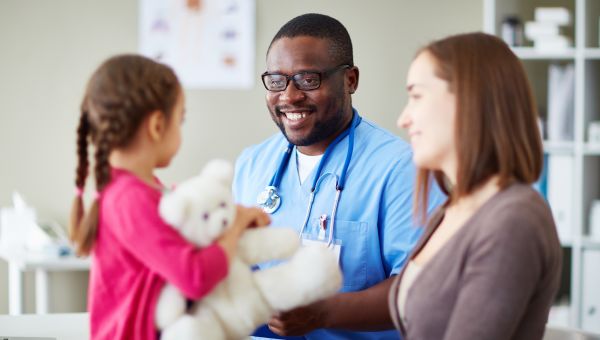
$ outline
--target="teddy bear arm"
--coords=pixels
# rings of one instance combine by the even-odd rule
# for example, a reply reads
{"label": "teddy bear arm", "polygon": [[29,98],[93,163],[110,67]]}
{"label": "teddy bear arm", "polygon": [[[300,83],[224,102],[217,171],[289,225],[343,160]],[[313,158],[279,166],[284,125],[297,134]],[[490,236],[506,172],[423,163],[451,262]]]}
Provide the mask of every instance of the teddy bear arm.
{"label": "teddy bear arm", "polygon": [[268,227],[266,228],[259,228],[246,230],[240,239],[238,245],[238,254],[243,261],[249,264],[257,264],[273,260],[290,258],[297,250],[300,246],[300,242],[295,231],[289,228],[276,228]]}
{"label": "teddy bear arm", "polygon": [[285,311],[329,297],[340,289],[342,282],[342,275],[337,262],[337,258],[329,249],[319,246],[302,247],[290,260],[274,267],[254,272],[255,281],[265,298],[276,311]]}

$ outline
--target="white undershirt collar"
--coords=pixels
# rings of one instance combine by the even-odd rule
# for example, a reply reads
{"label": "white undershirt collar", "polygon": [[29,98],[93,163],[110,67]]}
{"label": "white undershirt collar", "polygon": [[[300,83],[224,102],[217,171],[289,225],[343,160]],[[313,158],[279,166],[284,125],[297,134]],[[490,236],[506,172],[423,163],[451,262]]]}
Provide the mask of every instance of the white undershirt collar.
{"label": "white undershirt collar", "polygon": [[297,150],[296,147],[298,173],[300,180],[301,185],[308,176],[318,164],[322,158],[324,154],[314,156],[306,155]]}

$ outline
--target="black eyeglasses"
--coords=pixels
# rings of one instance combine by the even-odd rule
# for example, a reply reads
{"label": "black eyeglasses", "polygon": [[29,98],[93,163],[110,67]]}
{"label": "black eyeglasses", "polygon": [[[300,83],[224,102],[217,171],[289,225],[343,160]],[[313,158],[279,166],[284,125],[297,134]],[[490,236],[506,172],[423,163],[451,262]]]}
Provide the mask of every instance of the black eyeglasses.
{"label": "black eyeglasses", "polygon": [[261,76],[263,84],[268,91],[277,92],[286,90],[290,79],[293,80],[294,85],[298,90],[305,91],[315,90],[319,88],[323,79],[336,72],[342,69],[350,68],[353,66],[346,64],[319,72],[317,71],[304,71],[291,75],[264,72]]}

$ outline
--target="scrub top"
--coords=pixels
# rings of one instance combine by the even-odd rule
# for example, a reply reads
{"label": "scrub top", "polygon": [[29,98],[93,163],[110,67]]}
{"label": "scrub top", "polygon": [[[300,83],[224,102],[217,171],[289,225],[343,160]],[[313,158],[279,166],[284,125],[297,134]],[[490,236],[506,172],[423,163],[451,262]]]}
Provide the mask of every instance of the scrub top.
{"label": "scrub top", "polygon": [[[337,244],[341,244],[340,265],[344,277],[341,292],[363,291],[399,272],[423,230],[414,224],[413,211],[413,191],[416,173],[410,147],[406,142],[363,118],[355,131],[354,148],[344,189],[341,194],[336,217],[333,237]],[[233,188],[236,201],[242,205],[257,206],[257,197],[269,183],[278,167],[288,142],[280,132],[260,144],[246,148],[237,160]],[[317,166],[301,185],[299,177],[296,150],[292,151],[287,168],[282,177],[278,192],[281,197],[281,206],[271,215],[272,227],[291,227],[300,232],[306,213],[312,184],[316,174]],[[302,238],[317,239],[319,231],[319,219],[326,214],[328,229],[331,224],[331,217],[335,196],[335,184],[341,173],[348,150],[348,135],[334,147],[321,172],[311,213]],[[355,332],[336,330],[320,329],[305,335],[306,339],[399,339],[397,331],[371,332]],[[446,199],[439,190],[430,190],[430,211]],[[271,332],[270,337],[278,337]],[[261,332],[260,336],[268,336]]]}

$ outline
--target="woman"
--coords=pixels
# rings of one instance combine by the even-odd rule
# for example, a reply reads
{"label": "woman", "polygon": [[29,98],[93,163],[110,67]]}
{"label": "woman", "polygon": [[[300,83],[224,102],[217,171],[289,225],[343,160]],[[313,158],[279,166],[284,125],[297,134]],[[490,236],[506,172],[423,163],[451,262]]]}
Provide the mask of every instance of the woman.
{"label": "woman", "polygon": [[449,37],[432,43],[421,50],[410,67],[407,82],[409,100],[397,124],[407,130],[414,150],[413,159],[419,169],[416,187],[415,212],[423,217],[425,213],[428,186],[432,177],[448,195],[448,201],[429,218],[425,232],[414,250],[406,267],[396,279],[390,293],[390,310],[396,326],[407,340],[432,339],[542,339],[550,307],[558,287],[561,262],[561,250],[551,212],[545,202],[530,186],[539,176],[542,165],[542,146],[534,101],[522,64],[500,39],[483,33],[472,33]]}

